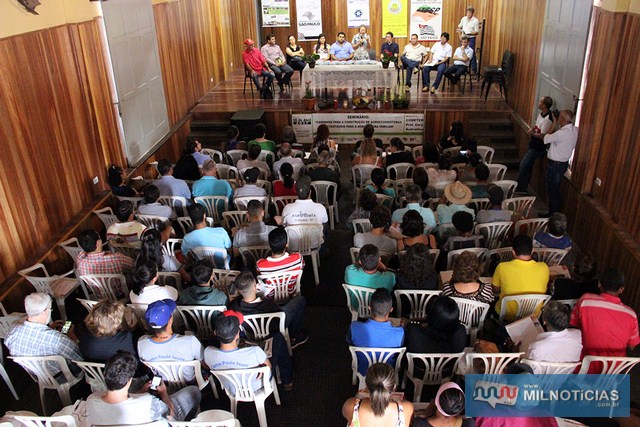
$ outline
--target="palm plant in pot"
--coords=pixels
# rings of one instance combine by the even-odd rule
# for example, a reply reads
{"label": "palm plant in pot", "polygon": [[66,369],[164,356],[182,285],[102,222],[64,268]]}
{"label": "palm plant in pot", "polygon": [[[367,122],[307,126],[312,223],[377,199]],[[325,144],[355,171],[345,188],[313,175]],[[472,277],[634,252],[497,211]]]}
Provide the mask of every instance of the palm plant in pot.
{"label": "palm plant in pot", "polygon": [[310,83],[311,85],[311,81],[306,81],[305,84],[305,93],[302,100],[304,105],[305,109],[309,110],[313,110],[315,108],[316,102],[316,98],[314,93],[311,88]]}
{"label": "palm plant in pot", "polygon": [[303,61],[305,61],[308,65],[309,63],[309,68],[314,68],[316,64],[316,61],[321,57],[317,54],[311,54],[303,56],[302,57]]}

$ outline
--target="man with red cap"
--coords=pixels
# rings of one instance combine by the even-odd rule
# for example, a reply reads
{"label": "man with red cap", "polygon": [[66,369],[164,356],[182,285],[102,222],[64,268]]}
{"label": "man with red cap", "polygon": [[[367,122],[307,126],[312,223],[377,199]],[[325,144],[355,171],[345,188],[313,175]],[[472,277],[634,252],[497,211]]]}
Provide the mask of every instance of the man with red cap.
{"label": "man with red cap", "polygon": [[[242,54],[243,61],[246,71],[251,77],[258,90],[262,93],[264,89],[271,86],[272,82],[275,77],[275,73],[270,68],[265,58],[259,49],[254,48],[255,43],[252,39],[248,38],[244,40],[245,49]],[[262,86],[259,80],[258,76],[263,76],[266,78],[264,86]]]}

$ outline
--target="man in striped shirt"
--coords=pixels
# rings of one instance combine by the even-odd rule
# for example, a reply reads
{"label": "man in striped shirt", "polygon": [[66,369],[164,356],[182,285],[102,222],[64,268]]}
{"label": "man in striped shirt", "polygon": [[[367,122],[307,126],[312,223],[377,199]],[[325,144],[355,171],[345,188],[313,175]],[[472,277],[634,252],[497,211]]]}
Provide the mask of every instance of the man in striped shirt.
{"label": "man in striped shirt", "polygon": [[[296,273],[290,277],[288,286],[289,294],[293,297],[300,290],[295,288],[298,278],[302,273],[304,266],[304,260],[301,254],[297,253],[290,254],[287,252],[288,242],[288,237],[286,231],[283,227],[278,227],[270,232],[268,236],[271,255],[266,258],[257,261],[256,268],[259,274],[269,274],[287,272],[292,272]],[[258,290],[263,293],[265,297],[273,297],[274,290],[273,285],[266,280]]]}

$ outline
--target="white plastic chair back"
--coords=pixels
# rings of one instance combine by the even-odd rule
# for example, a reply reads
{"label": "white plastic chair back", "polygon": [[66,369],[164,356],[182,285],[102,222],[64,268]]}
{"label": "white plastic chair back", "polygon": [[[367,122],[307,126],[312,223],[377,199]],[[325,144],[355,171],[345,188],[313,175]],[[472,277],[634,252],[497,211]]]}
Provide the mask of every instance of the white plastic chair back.
{"label": "white plastic chair back", "polygon": [[207,212],[207,217],[210,217],[214,219],[214,224],[219,225],[222,219],[221,212],[227,211],[229,207],[228,204],[228,198],[225,196],[202,196],[200,197],[195,197],[194,201],[204,206]]}
{"label": "white plastic chair back", "polygon": [[579,299],[565,299],[561,300],[556,300],[560,303],[567,306],[568,307],[570,311],[572,311],[574,307],[578,300]]}
{"label": "white plastic chair back", "polygon": [[85,380],[91,388],[92,392],[103,392],[107,390],[104,375],[105,363],[97,363],[82,361],[73,361],[83,371],[85,376]]}
{"label": "white plastic chair back", "polygon": [[177,310],[181,317],[187,330],[193,331],[199,339],[209,339],[214,336],[215,323],[214,320],[218,313],[226,310],[226,306],[181,306],[177,306]]}
{"label": "white plastic chair back", "polygon": [[204,379],[201,370],[201,362],[198,360],[190,361],[143,361],[153,372],[162,377],[167,387],[170,394],[174,393],[190,385],[186,378],[195,376],[196,385],[202,390],[206,387],[209,381]]}
{"label": "white plastic chair back", "polygon": [[484,236],[486,245],[488,249],[495,249],[500,247],[507,236],[509,231],[513,224],[511,221],[502,221],[498,222],[493,222],[478,224],[475,227],[474,234]]}
{"label": "white plastic chair back", "polygon": [[110,207],[106,207],[101,209],[91,211],[103,222],[103,223],[107,229],[112,225],[118,222],[117,218]]}
{"label": "white plastic chair back", "polygon": [[494,185],[496,185],[502,188],[504,195],[504,199],[507,199],[513,197],[513,193],[514,193],[517,186],[517,181],[513,180],[496,180],[491,183]]}
{"label": "white plastic chair back", "polygon": [[162,251],[163,255],[174,256],[180,251],[181,251],[181,247],[183,239],[173,238],[169,238],[164,244],[162,247]]}
{"label": "white plastic chair back", "polygon": [[451,156],[454,157],[458,156],[461,150],[461,147],[452,147],[445,149],[442,151],[442,155],[444,155],[448,153],[451,153]]}
{"label": "white plastic chair back", "polygon": [[[266,181],[269,177],[269,171],[266,170],[261,168],[257,168],[259,169],[259,173],[258,180],[261,181],[266,182]],[[251,167],[246,167],[241,169],[240,170],[239,168],[238,173],[240,177],[244,177],[244,173],[248,170],[253,168]],[[263,188],[265,187],[261,186],[259,186]]]}
{"label": "white plastic chair back", "polygon": [[48,417],[36,416],[12,415],[7,416],[27,427],[78,427],[75,418],[71,415],[65,415]]}
{"label": "white plastic chair back", "polygon": [[190,252],[195,255],[195,259],[210,259],[217,268],[229,269],[229,258],[227,250],[223,248],[207,247],[195,247]]}
{"label": "white plastic chair back", "polygon": [[[466,364],[470,374],[473,370],[473,373],[492,375],[493,374],[502,374],[506,366],[519,361],[524,354],[524,352],[516,353],[475,353],[471,352],[466,354]],[[474,361],[480,359],[484,364],[484,370],[480,372],[475,372]]]}
{"label": "white plastic chair back", "polygon": [[[271,197],[273,194],[272,183],[269,181],[265,179],[258,179],[256,183],[256,187],[257,186],[264,189],[267,193],[267,195]],[[262,177],[262,173],[267,173],[265,171],[261,170],[261,175]]]}
{"label": "white plastic chair back", "polygon": [[579,374],[588,374],[591,364],[596,364],[601,367],[599,374],[607,374],[611,375],[624,374],[628,374],[634,366],[640,362],[640,358],[634,357],[619,357],[597,356],[585,356],[582,361],[582,365]]}
{"label": "white plastic chair back", "polygon": [[574,362],[566,363],[554,362],[536,361],[524,358],[520,361],[532,367],[534,374],[572,374],[578,366],[582,364],[579,362]]}
{"label": "white plastic chair back", "polygon": [[228,180],[231,179],[238,179],[240,175],[236,167],[234,166],[222,164],[218,164],[216,167],[217,172],[220,179]]}
{"label": "white plastic chair back", "polygon": [[[64,293],[60,288],[57,287],[56,281],[70,276],[74,273],[74,269],[60,275],[50,275],[45,266],[41,263],[37,263],[30,267],[18,271],[18,274],[23,277],[33,285],[37,292],[45,293],[51,296],[56,302],[62,320],[67,320],[65,302],[66,297],[74,291],[78,285],[78,282],[72,288],[66,289]],[[35,276],[30,274],[38,272],[40,270],[39,276]]]}
{"label": "white plastic chair back", "polygon": [[486,251],[484,257],[488,263],[493,256],[498,256],[500,262],[506,262],[514,259],[513,247],[503,247]]}
{"label": "white plastic chair back", "polygon": [[85,294],[86,299],[99,301],[100,300],[106,299],[114,301],[119,300],[128,299],[129,295],[129,291],[126,284],[126,277],[122,274],[93,274],[80,276],[83,285],[82,288]]}
{"label": "white plastic chair back", "polygon": [[514,234],[516,235],[521,234],[525,234],[532,238],[539,232],[546,232],[548,228],[548,218],[533,218],[531,219],[525,219],[519,220],[515,223]]}
{"label": "white plastic chair back", "polygon": [[72,258],[74,262],[74,266],[76,264],[77,258],[84,250],[79,246],[78,238],[74,237],[58,244],[58,246],[62,247]]}
{"label": "white plastic chair back", "polygon": [[[269,283],[269,286],[274,288],[274,292],[273,297],[274,301],[280,304],[285,303],[291,299],[291,298],[300,294],[300,283],[302,275],[302,270],[289,270],[280,272],[259,275],[257,279],[264,283]],[[289,290],[292,284],[294,288],[293,293]]]}
{"label": "white plastic chair back", "polygon": [[222,225],[229,233],[234,228],[238,228],[247,221],[247,212],[242,210],[237,210],[233,211],[227,211],[222,213]]}
{"label": "white plastic chair back", "polygon": [[546,263],[549,267],[554,266],[560,265],[565,256],[567,255],[568,251],[563,249],[545,248],[534,248],[532,252],[532,258],[537,261]]}
{"label": "white plastic chair back", "polygon": [[263,149],[258,156],[257,160],[265,162],[271,165],[273,164],[275,160],[275,156],[273,152],[268,150]]}
{"label": "white plastic chair back", "polygon": [[484,146],[480,145],[481,146],[477,146],[477,153],[481,155],[485,164],[491,164],[494,156],[495,150],[494,148],[488,146]]}
{"label": "white plastic chair back", "polygon": [[161,196],[158,198],[158,202],[166,206],[173,208],[175,213],[180,217],[184,217],[188,216],[187,209],[187,202],[186,198],[179,196]]}
{"label": "white plastic chair back", "polygon": [[474,199],[471,199],[467,204],[466,206],[472,209],[473,209],[476,214],[481,210],[488,209],[490,208],[490,202],[488,198],[478,198]]}
{"label": "white plastic chair back", "polygon": [[449,251],[447,255],[447,263],[446,270],[451,270],[456,260],[459,255],[466,251],[475,254],[481,264],[484,261],[487,250],[486,248],[466,248],[464,249],[458,249]]}
{"label": "white plastic chair back", "polygon": [[386,168],[387,176],[392,180],[407,179],[412,178],[415,167],[414,163],[396,163]]}
{"label": "white plastic chair back", "polygon": [[223,290],[227,290],[228,288],[240,273],[240,271],[236,270],[216,269],[212,270],[213,274],[212,279],[216,285],[218,287]]}
{"label": "white plastic chair back", "polygon": [[[451,377],[445,377],[443,373],[444,369],[450,369],[452,375],[456,370],[459,359],[464,356],[464,352],[456,353],[415,353],[407,352],[406,354],[408,365],[406,376],[414,385],[414,402],[420,402],[422,390],[425,384],[430,385],[440,385],[447,381]],[[420,365],[424,365],[424,373],[420,376],[416,376],[416,361],[421,361]]]}
{"label": "white plastic chair back", "polygon": [[411,148],[411,149],[414,159],[416,159],[421,156],[422,156],[422,146],[420,145],[418,145]]}
{"label": "white plastic chair back", "polygon": [[500,319],[504,319],[510,302],[515,302],[517,307],[514,319],[509,319],[512,321],[526,317],[539,312],[546,302],[551,299],[551,295],[537,294],[525,294],[523,295],[518,295],[506,296],[502,298],[501,305]]}
{"label": "white plastic chair back", "polygon": [[441,294],[441,290],[418,290],[412,289],[410,290],[395,290],[394,294],[395,296],[397,309],[399,314],[404,314],[403,304],[409,303],[409,319],[414,320],[427,318],[427,305],[431,299]]}
{"label": "white plastic chair back", "polygon": [[459,308],[459,320],[464,325],[466,330],[470,337],[470,343],[474,343],[476,337],[477,331],[481,329],[485,319],[489,311],[490,306],[489,304],[473,300],[467,298],[451,297],[455,301]]}
{"label": "white plastic chair back", "polygon": [[266,245],[257,245],[253,246],[240,247],[239,249],[243,262],[244,266],[250,268],[254,268],[258,260],[266,258],[271,252],[270,246]]}
{"label": "white plastic chair back", "polygon": [[197,417],[190,421],[169,421],[169,426],[172,427],[241,427],[239,421],[235,418],[233,414],[227,411],[215,409],[217,410],[211,410],[200,412]]}
{"label": "white plastic chair back", "polygon": [[232,162],[234,167],[238,164],[236,163],[244,157],[242,156],[248,156],[248,151],[246,150],[228,150],[226,153],[230,158]]}
{"label": "white plastic chair back", "polygon": [[86,299],[76,298],[76,300],[88,311],[86,312],[90,312],[94,305],[96,305],[99,301],[90,300]]}
{"label": "white plastic chair back", "polygon": [[395,364],[394,368],[396,377],[396,381],[398,384],[398,374],[401,363],[400,362],[406,350],[406,347],[392,348],[359,347],[355,346],[349,346],[349,350],[351,354],[352,362],[353,380],[353,384],[356,384],[356,379],[359,380],[358,389],[362,389],[366,387],[365,382],[365,377],[358,371],[358,354],[362,355],[366,361],[366,366],[367,368],[376,363],[383,363],[391,365],[394,359],[395,360]]}
{"label": "white plastic chair back", "polygon": [[163,225],[171,224],[169,218],[158,216],[152,215],[148,215],[136,214],[137,221],[143,224],[149,228],[159,229],[161,227],[161,223]]}
{"label": "white plastic chair back", "polygon": [[218,164],[224,163],[224,155],[219,150],[207,148],[203,148],[200,153],[208,156]]}
{"label": "white plastic chair back", "polygon": [[323,205],[327,210],[330,222],[331,229],[335,229],[335,222],[339,222],[337,195],[337,183],[330,181],[317,180],[319,181],[312,181],[311,186],[313,190],[314,197],[314,201]]}
{"label": "white plastic chair back", "polygon": [[278,216],[282,215],[282,212],[284,208],[287,204],[295,202],[298,198],[297,196],[279,196],[277,197],[273,197],[272,201],[275,208],[276,214]]}
{"label": "white plastic chair back", "polygon": [[[352,317],[352,321],[356,321],[360,318],[371,318],[371,313],[370,305],[371,297],[376,289],[352,285],[347,284],[343,284],[347,298],[347,305]],[[356,302],[357,306],[352,303]]]}
{"label": "white plastic chair back", "polygon": [[504,176],[507,170],[507,166],[502,164],[488,164],[487,166],[488,166],[490,171],[490,175],[488,179],[488,183],[489,182],[499,181],[504,179]]}
{"label": "white plastic chair back", "polygon": [[[178,226],[181,230],[184,235],[191,231],[194,227],[193,222],[190,217],[186,216],[184,217],[179,217],[176,219]],[[206,217],[207,227],[213,227],[215,221],[210,217]]]}
{"label": "white plastic chair back", "polygon": [[406,178],[404,179],[396,179],[394,182],[394,189],[396,193],[396,197],[399,202],[400,198],[405,197],[405,191],[406,187],[413,184],[413,179],[411,178]]}
{"label": "white plastic chair back", "polygon": [[359,198],[360,192],[365,186],[368,180],[370,180],[372,171],[378,167],[374,165],[357,165],[351,167],[352,178],[354,187],[354,203],[357,209],[359,202]]}
{"label": "white plastic chair back", "polygon": [[242,211],[246,211],[248,203],[252,200],[257,200],[261,201],[265,210],[265,215],[268,210],[268,208],[270,201],[270,196],[245,196],[243,197],[238,197],[234,198],[234,203],[237,210]]}
{"label": "white plastic chair back", "polygon": [[369,219],[354,219],[352,222],[354,233],[365,233],[371,231],[372,227],[371,223]]}
{"label": "white plastic chair back", "polygon": [[112,253],[119,253],[124,255],[135,260],[137,256],[140,249],[140,245],[135,245],[128,243],[120,243],[112,241],[108,244]]}
{"label": "white plastic chair back", "polygon": [[[350,250],[351,263],[354,264],[358,264],[359,260],[360,247],[351,247]],[[379,251],[379,255],[383,263],[383,264],[388,265],[394,254],[394,253],[382,251]]]}
{"label": "white plastic chair back", "polygon": [[243,325],[248,338],[253,341],[263,341],[269,338],[273,330],[271,326],[273,322],[277,322],[277,329],[284,337],[287,343],[289,354],[292,355],[289,333],[285,325],[286,316],[284,312],[273,312],[275,313],[270,313],[247,315],[244,316],[244,321]]}
{"label": "white plastic chair back", "polygon": [[531,209],[535,201],[536,197],[534,196],[530,196],[526,197],[516,197],[503,200],[502,205],[502,210],[509,210],[513,212],[514,219],[525,219],[529,217]]}
{"label": "white plastic chair back", "polygon": [[380,206],[385,206],[391,210],[393,209],[394,198],[391,196],[384,194],[379,193],[375,193],[376,198],[377,200],[377,204]]}
{"label": "white plastic chair back", "polygon": [[315,283],[319,286],[319,270],[320,262],[319,249],[324,241],[323,234],[323,225],[293,225],[285,227],[288,237],[288,247],[290,252],[297,252],[304,256],[311,256]]}

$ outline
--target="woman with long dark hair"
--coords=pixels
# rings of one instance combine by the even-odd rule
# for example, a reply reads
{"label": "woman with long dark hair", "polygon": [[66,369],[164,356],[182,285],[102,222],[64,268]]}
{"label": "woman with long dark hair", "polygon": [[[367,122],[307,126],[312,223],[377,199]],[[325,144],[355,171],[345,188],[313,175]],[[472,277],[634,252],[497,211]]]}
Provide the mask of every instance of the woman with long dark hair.
{"label": "woman with long dark hair", "polygon": [[409,324],[405,331],[405,344],[408,352],[419,353],[454,353],[461,352],[465,346],[467,337],[465,327],[459,322],[459,308],[456,302],[448,296],[437,296],[430,301],[427,307],[427,317],[424,323],[419,325],[415,324]]}
{"label": "woman with long dark hair", "polygon": [[313,49],[313,53],[319,55],[319,60],[324,61],[330,59],[330,50],[331,46],[326,42],[326,34],[322,33],[318,36],[318,41]]}
{"label": "woman with long dark hair", "polygon": [[293,166],[289,163],[285,162],[280,167],[279,173],[282,179],[273,182],[273,192],[275,197],[286,196],[296,196],[295,181],[292,176],[294,172]]}
{"label": "woman with long dark hair", "polygon": [[396,194],[394,189],[386,187],[385,182],[386,179],[384,170],[379,168],[372,170],[371,177],[372,184],[366,186],[366,188],[373,192],[373,193],[386,195],[395,198]]}
{"label": "woman with long dark hair", "polygon": [[113,164],[108,170],[107,181],[111,188],[112,193],[116,196],[127,197],[133,197],[137,196],[137,192],[131,187],[126,184],[123,177],[124,172],[122,168]]}
{"label": "woman with long dark hair", "polygon": [[130,299],[133,304],[149,304],[156,301],[166,299],[177,300],[178,296],[177,290],[170,286],[157,285],[158,275],[158,269],[155,263],[150,261],[145,263],[138,265],[130,279],[131,285]]}
{"label": "woman with long dark hair", "polygon": [[171,225],[165,224],[158,224],[156,229],[152,228],[145,230],[141,237],[141,246],[139,254],[136,260],[136,265],[141,265],[151,261],[157,266],[159,271],[175,272],[179,272],[183,281],[191,280],[189,274],[185,271],[183,265],[176,256],[163,253],[163,246],[170,237],[173,229]]}

